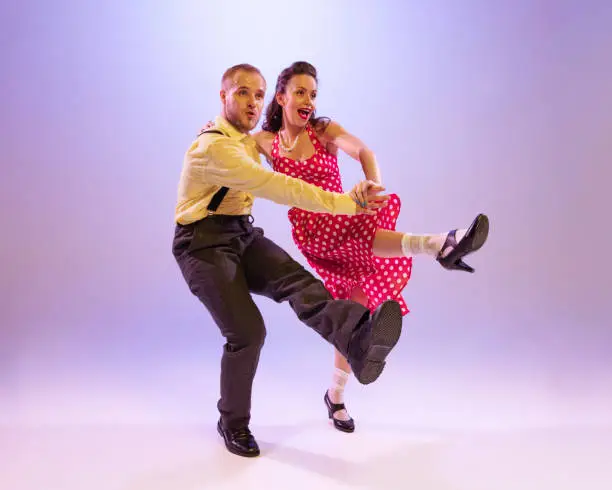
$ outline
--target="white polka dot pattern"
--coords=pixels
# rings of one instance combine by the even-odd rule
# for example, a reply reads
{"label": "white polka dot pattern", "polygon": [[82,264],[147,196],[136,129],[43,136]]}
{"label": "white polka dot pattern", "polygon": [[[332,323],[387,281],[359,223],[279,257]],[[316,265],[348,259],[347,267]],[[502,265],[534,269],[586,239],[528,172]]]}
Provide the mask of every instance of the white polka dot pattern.
{"label": "white polka dot pattern", "polygon": [[[373,242],[377,228],[394,230],[401,206],[401,201],[397,195],[391,194],[388,206],[378,211],[376,215],[336,216],[325,213],[315,213],[291,207],[288,214],[292,227],[293,240],[309,263],[319,275],[334,298],[349,299],[354,287],[360,287],[368,298],[368,307],[372,312],[384,301],[390,299],[398,301],[405,316],[409,311],[401,293],[410,279],[413,259],[404,257],[392,258],[381,258],[373,255]],[[320,144],[311,127],[307,125],[307,131],[315,149],[315,154],[308,160],[296,161],[280,155],[277,134],[274,140],[272,153],[274,170],[296,177],[329,191],[343,192],[336,155],[331,154]]]}

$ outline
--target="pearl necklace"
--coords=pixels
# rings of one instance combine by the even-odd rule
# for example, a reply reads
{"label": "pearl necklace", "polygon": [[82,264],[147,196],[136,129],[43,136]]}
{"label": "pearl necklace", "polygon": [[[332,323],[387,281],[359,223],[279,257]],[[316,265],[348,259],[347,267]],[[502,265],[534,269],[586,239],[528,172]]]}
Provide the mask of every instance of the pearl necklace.
{"label": "pearl necklace", "polygon": [[288,153],[292,152],[295,148],[297,144],[300,134],[301,136],[301,131],[299,132],[294,141],[290,146],[291,147],[286,147],[283,143],[283,138],[281,133],[279,130],[279,145],[284,152]]}

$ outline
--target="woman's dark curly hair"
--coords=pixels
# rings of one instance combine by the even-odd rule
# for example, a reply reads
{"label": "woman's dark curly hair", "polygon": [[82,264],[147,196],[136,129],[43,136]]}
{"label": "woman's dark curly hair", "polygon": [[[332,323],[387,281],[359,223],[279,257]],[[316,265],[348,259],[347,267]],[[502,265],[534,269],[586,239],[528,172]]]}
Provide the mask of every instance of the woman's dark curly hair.
{"label": "woman's dark curly hair", "polygon": [[[286,87],[292,77],[303,74],[311,76],[318,83],[316,68],[310,63],[302,61],[298,61],[283,70],[278,77],[275,90],[274,98],[267,107],[264,121],[262,125],[262,130],[277,133],[282,127],[283,119],[282,108],[278,103],[275,96],[280,93],[285,93]],[[324,131],[331,119],[324,117],[316,118],[313,111],[310,120],[310,124],[318,131]]]}

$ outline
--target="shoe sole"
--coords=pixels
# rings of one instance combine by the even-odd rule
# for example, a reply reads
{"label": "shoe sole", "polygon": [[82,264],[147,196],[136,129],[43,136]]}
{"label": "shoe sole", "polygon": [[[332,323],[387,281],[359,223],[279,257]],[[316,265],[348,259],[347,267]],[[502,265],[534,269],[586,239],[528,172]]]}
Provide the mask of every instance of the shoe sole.
{"label": "shoe sole", "polygon": [[[474,234],[471,239],[469,243],[469,252],[465,255],[468,255],[478,250],[483,246],[486,241],[488,237],[489,229],[489,220],[487,216],[481,213],[477,218],[474,224]],[[466,233],[469,234],[470,230]]]}
{"label": "shoe sole", "polygon": [[354,427],[350,429],[339,426],[334,423],[333,424],[333,419],[330,421],[333,428],[344,433],[354,433],[355,429]]}
{"label": "shoe sole", "polygon": [[383,304],[380,311],[376,322],[372,327],[372,342],[366,354],[363,368],[358,379],[361,384],[369,384],[375,381],[381,374],[386,364],[386,358],[398,341],[401,335],[402,323],[402,315],[400,305],[394,301],[390,301]]}
{"label": "shoe sole", "polygon": [[245,453],[239,452],[232,447],[232,446],[228,444],[222,431],[218,425],[217,426],[217,430],[219,434],[223,440],[227,450],[231,453],[239,456],[251,458],[249,457],[256,457],[260,455],[259,451],[255,453]]}
{"label": "shoe sole", "polygon": [[[489,229],[489,220],[487,216],[483,214],[479,214],[468,229],[465,235],[453,250],[446,257],[437,259],[440,264],[445,268],[451,270],[463,270],[461,267],[457,266],[457,262],[462,261],[464,258],[482,248],[488,237]],[[474,272],[474,269],[466,271],[469,272]]]}
{"label": "shoe sole", "polygon": [[449,257],[455,255],[454,260],[459,260],[475,252],[481,248],[487,240],[489,231],[489,220],[487,216],[483,214],[479,214],[467,231],[465,237],[462,239],[454,250],[450,252]]}

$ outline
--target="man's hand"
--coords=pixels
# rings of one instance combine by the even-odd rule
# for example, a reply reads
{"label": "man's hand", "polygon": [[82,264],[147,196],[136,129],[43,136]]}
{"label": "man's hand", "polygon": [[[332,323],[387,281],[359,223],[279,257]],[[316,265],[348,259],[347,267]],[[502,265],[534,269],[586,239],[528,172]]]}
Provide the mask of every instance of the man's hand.
{"label": "man's hand", "polygon": [[358,182],[349,193],[349,195],[357,205],[357,214],[362,214],[375,215],[378,209],[383,208],[386,206],[389,199],[388,195],[379,194],[386,189],[381,185],[369,180]]}

